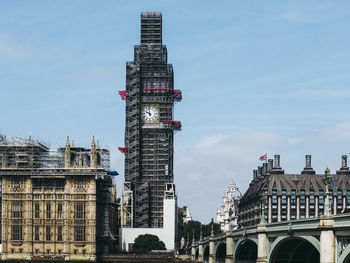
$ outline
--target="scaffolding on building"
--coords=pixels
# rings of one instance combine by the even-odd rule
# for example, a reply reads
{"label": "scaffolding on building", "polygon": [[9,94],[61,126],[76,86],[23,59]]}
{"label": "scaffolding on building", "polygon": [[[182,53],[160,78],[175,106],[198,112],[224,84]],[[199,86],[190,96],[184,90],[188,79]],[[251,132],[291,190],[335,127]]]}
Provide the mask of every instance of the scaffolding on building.
{"label": "scaffolding on building", "polygon": [[[8,139],[4,136],[0,136],[0,163],[2,168],[14,169],[41,168],[65,168],[65,154],[66,148],[64,147],[54,149],[50,149],[49,145],[39,140],[35,140],[30,137],[28,139],[15,137]],[[73,143],[70,149],[70,167],[85,168],[90,166],[90,155],[91,149],[83,147],[75,147]],[[110,153],[108,149],[104,148],[100,148],[98,143],[96,148],[97,156],[97,162],[100,167],[108,171],[110,167]]]}
{"label": "scaffolding on building", "polygon": [[[180,90],[174,89],[173,68],[167,61],[167,48],[162,43],[162,15],[158,12],[147,12],[141,14],[141,44],[134,47],[134,61],[126,63],[126,90],[119,91],[122,100],[126,100],[126,116],[125,147],[119,147],[120,152],[125,153],[125,181],[128,182],[127,193],[132,192],[133,196],[132,201],[132,205],[124,207],[133,211],[125,210],[126,215],[133,215],[132,222],[133,227],[163,227],[163,201],[167,183],[173,183],[173,137],[175,131],[181,130],[181,122],[172,120],[174,103],[182,100],[182,94]],[[141,120],[141,107],[148,104],[156,105],[159,115],[156,123],[148,124]]]}

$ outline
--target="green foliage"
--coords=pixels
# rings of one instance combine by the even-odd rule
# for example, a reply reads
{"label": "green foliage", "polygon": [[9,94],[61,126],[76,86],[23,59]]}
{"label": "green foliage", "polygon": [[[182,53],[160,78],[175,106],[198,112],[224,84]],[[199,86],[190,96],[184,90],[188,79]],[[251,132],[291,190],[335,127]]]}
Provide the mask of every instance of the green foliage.
{"label": "green foliage", "polygon": [[148,234],[143,234],[145,235],[140,235],[136,238],[135,239],[133,248],[136,253],[147,253],[151,251],[152,250],[166,250],[166,248],[164,242],[160,240],[159,239],[156,235]]}
{"label": "green foliage", "polygon": [[[181,238],[184,237],[186,241],[191,243],[193,238],[193,234],[194,232],[194,237],[197,242],[200,238],[200,234],[201,224],[202,226],[202,237],[209,237],[211,234],[211,228],[212,224],[210,221],[208,224],[202,225],[201,222],[193,220],[185,223],[184,224],[182,219],[184,215],[183,215],[182,211],[179,211],[178,216],[178,245],[179,249],[180,247]],[[221,228],[220,230],[220,225],[216,223],[213,223],[214,236],[215,235],[222,233]]]}

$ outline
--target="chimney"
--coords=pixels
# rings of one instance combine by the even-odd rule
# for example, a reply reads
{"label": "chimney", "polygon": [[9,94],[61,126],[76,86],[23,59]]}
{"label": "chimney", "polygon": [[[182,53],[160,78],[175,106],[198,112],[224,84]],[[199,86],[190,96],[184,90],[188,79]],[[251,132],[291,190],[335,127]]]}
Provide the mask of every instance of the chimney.
{"label": "chimney", "polygon": [[253,170],[253,178],[255,181],[258,177],[258,170]]}
{"label": "chimney", "polygon": [[276,169],[280,169],[280,155],[274,155],[274,167],[272,168]]}
{"label": "chimney", "polygon": [[342,157],[342,165],[341,170],[349,170],[349,167],[347,167],[347,155],[342,155],[341,159]]}
{"label": "chimney", "polygon": [[273,168],[271,169],[270,174],[284,174],[284,172],[280,166],[280,155],[274,155],[274,159],[273,163],[271,160],[271,164],[274,164]]}
{"label": "chimney", "polygon": [[268,165],[267,163],[263,163],[263,171],[262,171],[264,176],[265,175],[266,175],[268,171],[267,169]]}
{"label": "chimney", "polygon": [[311,164],[311,155],[305,155],[305,167],[301,173],[302,174],[315,174],[315,172],[312,167]]}
{"label": "chimney", "polygon": [[273,159],[268,159],[268,167],[267,168],[268,172],[272,170],[273,168]]}
{"label": "chimney", "polygon": [[336,171],[337,174],[350,174],[350,171],[348,166],[347,165],[347,155],[343,155],[342,154],[341,159],[342,164],[340,170]]}
{"label": "chimney", "polygon": [[260,166],[258,168],[258,177],[264,176],[263,175],[263,168],[264,167]]}

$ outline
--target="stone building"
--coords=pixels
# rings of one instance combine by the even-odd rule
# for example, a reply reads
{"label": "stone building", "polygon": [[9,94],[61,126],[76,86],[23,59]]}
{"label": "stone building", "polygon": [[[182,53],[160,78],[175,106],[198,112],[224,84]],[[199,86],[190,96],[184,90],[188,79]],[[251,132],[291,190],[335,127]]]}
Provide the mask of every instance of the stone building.
{"label": "stone building", "polygon": [[[45,259],[80,260],[95,260],[98,253],[108,252],[111,239],[116,238],[109,228],[109,218],[113,218],[114,210],[110,211],[113,206],[113,182],[109,173],[109,150],[100,148],[93,138],[91,148],[75,147],[67,137],[66,147],[52,150],[43,143],[29,139],[14,138],[10,140],[3,138],[0,142],[0,154],[1,162],[0,175],[2,179],[2,260],[14,259],[27,260]],[[98,247],[96,240],[100,240]]]}
{"label": "stone building", "polygon": [[220,208],[217,211],[217,223],[219,223],[222,231],[228,231],[231,223],[233,229],[236,229],[238,225],[237,223],[238,219],[238,205],[239,201],[242,196],[238,188],[233,180],[232,181],[226,189],[225,188],[224,194]]}
{"label": "stone building", "polygon": [[182,222],[185,223],[193,220],[192,217],[191,213],[188,207],[189,206],[184,206],[182,207],[178,207],[178,212],[182,212],[183,213],[183,217]]}
{"label": "stone building", "polygon": [[[323,181],[325,177],[325,173],[317,174],[311,165],[311,155],[306,155],[306,163],[305,167],[300,174],[285,174],[280,165],[280,155],[275,155],[274,160],[270,159],[256,170],[253,171],[253,178],[248,189],[243,196],[239,205],[239,214],[238,223],[239,227],[244,227],[252,225],[256,225],[260,222],[262,214],[261,208],[264,207],[264,213],[265,221],[269,223],[293,220],[298,219],[318,217],[324,214],[324,205],[326,193],[326,186]],[[331,175],[331,181],[330,194],[332,197],[332,213],[335,214],[343,213],[350,210],[350,171],[347,165],[347,156],[343,154],[341,168]]]}

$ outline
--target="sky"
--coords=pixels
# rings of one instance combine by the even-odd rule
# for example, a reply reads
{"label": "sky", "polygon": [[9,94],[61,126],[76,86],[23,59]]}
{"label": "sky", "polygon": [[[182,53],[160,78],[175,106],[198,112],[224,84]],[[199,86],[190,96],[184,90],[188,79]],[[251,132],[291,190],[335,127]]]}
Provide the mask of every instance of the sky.
{"label": "sky", "polygon": [[312,167],[319,173],[323,173],[327,165],[333,173],[341,166],[341,154],[350,154],[350,73],[350,1],[269,0],[265,1],[147,0],[124,1],[120,0],[31,1],[3,0],[0,4],[0,132],[9,137],[35,137],[55,147],[64,145],[67,134],[75,141],[75,145],[89,146],[93,135],[99,140],[101,145],[110,149],[112,168],[121,173],[116,179],[120,196],[124,173],[124,156],[116,148],[124,145],[125,105],[116,91],[125,90],[125,62],[133,60],[133,46],[140,42],[140,12],[145,11],[161,11],[163,15],[163,43],[168,47],[168,61],[174,65],[175,88],[183,91],[183,101],[175,105],[175,119],[182,122],[182,131],[176,134],[174,167],[179,206],[188,205],[194,219],[206,223],[216,216],[225,189],[233,179],[242,193],[247,189],[253,176],[252,170],[261,164],[258,157],[266,153],[270,159],[275,154],[281,154],[281,165],[286,173],[299,173],[305,166],[305,154],[312,154]]}

